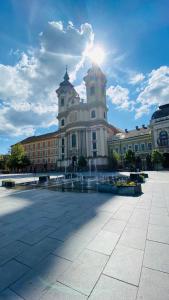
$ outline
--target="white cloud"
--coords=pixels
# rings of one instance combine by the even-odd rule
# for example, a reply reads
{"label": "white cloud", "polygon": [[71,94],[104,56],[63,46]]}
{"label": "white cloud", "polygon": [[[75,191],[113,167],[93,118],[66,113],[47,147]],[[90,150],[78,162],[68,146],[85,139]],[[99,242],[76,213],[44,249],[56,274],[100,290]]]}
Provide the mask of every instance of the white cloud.
{"label": "white cloud", "polygon": [[150,107],[152,106],[156,106],[164,104],[169,103],[169,67],[167,66],[161,66],[161,67],[155,70],[153,70],[149,73],[147,81],[144,82],[144,86],[137,98],[137,102],[140,106],[137,110],[137,112],[139,111],[139,115],[138,112],[135,117],[141,117],[143,114],[148,112]]}
{"label": "white cloud", "polygon": [[132,85],[138,84],[144,80],[145,79],[145,75],[144,77],[143,73],[137,73],[139,74],[132,75],[129,81],[129,83],[134,84]]}
{"label": "white cloud", "polygon": [[135,119],[137,119],[143,116],[144,115],[149,113],[150,111],[149,107],[147,106],[149,105],[143,105],[138,108],[135,108],[135,113],[136,111],[135,115]]}
{"label": "white cloud", "polygon": [[0,131],[0,135],[21,135],[26,131],[30,133],[34,131],[36,127],[47,127],[53,124],[57,124],[56,116],[58,108],[57,105],[57,99],[55,91],[63,77],[65,70],[67,64],[71,79],[75,79],[78,71],[82,67],[84,60],[85,48],[93,45],[94,35],[91,25],[87,23],[81,25],[80,29],[74,27],[73,23],[69,22],[65,28],[61,21],[59,22],[53,21],[48,23],[45,30],[39,34],[39,46],[35,49],[27,49],[27,53],[21,53],[16,65],[12,66],[0,64],[0,98],[2,101],[0,108],[0,116],[1,124],[4,124]]}
{"label": "white cloud", "polygon": [[117,106],[117,107],[122,109],[131,110],[133,106],[133,100],[132,102],[129,98],[129,90],[126,88],[120,87],[122,86],[116,85],[118,86],[110,86],[107,90],[107,95],[111,100],[111,102]]}

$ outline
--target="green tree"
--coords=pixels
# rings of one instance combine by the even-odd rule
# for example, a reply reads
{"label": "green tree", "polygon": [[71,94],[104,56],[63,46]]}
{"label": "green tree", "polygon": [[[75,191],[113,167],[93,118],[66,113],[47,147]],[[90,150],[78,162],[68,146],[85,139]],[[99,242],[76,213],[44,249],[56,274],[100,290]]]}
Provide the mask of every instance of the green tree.
{"label": "green tree", "polygon": [[117,169],[119,166],[120,162],[120,158],[119,154],[115,151],[114,150],[110,153],[109,158],[109,168],[114,170],[118,170]]}
{"label": "green tree", "polygon": [[164,159],[162,154],[157,150],[153,150],[152,153],[152,161],[154,165],[154,167],[158,170],[161,166],[162,162],[163,164],[163,159]]}
{"label": "green tree", "polygon": [[135,160],[136,162],[135,153],[130,149],[126,152],[125,157],[125,161],[127,166],[131,169],[135,167]]}
{"label": "green tree", "polygon": [[11,150],[11,155],[9,156],[8,165],[10,169],[15,169],[17,171],[22,168],[27,166],[30,165],[30,162],[26,155],[24,148],[22,144],[17,144],[13,146]]}
{"label": "green tree", "polygon": [[0,155],[0,170],[4,170],[7,171],[8,167],[7,165],[9,157],[9,155],[5,154],[7,155]]}
{"label": "green tree", "polygon": [[84,168],[87,166],[87,162],[84,156],[80,156],[78,160],[78,167],[83,169]]}

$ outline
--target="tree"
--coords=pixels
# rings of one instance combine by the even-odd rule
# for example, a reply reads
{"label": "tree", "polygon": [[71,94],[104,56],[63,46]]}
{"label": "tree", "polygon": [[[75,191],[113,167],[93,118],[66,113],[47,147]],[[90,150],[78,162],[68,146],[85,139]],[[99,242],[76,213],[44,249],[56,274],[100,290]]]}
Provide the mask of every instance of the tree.
{"label": "tree", "polygon": [[120,158],[119,154],[115,151],[113,150],[109,156],[109,165],[110,169],[117,170],[118,167],[120,163]]}
{"label": "tree", "polygon": [[27,166],[30,165],[30,162],[26,155],[24,148],[22,144],[17,144],[13,146],[11,150],[11,155],[9,156],[8,165],[10,169],[14,169],[18,171],[19,169]]}
{"label": "tree", "polygon": [[84,168],[87,166],[87,162],[84,156],[80,156],[78,160],[78,167],[83,169]]}
{"label": "tree", "polygon": [[0,170],[4,170],[7,171],[8,167],[7,165],[9,157],[9,155],[5,154],[1,155],[0,156]]}
{"label": "tree", "polygon": [[129,168],[132,169],[135,167],[135,160],[136,162],[135,153],[131,150],[130,149],[126,152],[125,159],[126,163]]}
{"label": "tree", "polygon": [[146,159],[147,170],[152,170],[152,156],[149,154],[147,154]]}
{"label": "tree", "polygon": [[157,171],[158,170],[163,162],[163,158],[164,159],[162,154],[157,150],[153,150],[152,155],[152,161],[155,167],[156,169],[157,167]]}

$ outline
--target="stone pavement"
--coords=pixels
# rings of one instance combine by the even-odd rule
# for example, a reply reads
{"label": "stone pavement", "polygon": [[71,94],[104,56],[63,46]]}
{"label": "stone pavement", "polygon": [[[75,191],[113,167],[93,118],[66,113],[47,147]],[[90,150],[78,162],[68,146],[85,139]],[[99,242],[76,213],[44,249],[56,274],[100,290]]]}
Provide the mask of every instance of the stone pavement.
{"label": "stone pavement", "polygon": [[142,185],[144,194],[139,197],[130,197],[114,196],[110,194],[101,194],[93,193],[89,194],[67,193],[38,189],[34,190],[6,193],[4,189],[0,188],[1,195],[0,200],[0,299],[21,300],[36,300],[40,299],[47,300],[55,299],[64,300],[78,299],[103,300],[132,300],[136,299],[153,300],[169,300],[169,172],[150,172],[148,182]]}

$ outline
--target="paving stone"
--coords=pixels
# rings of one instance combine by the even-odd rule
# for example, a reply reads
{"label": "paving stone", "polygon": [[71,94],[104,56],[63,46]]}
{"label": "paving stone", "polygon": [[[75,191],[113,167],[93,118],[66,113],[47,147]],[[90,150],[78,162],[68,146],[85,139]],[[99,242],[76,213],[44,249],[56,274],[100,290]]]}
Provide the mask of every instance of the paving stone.
{"label": "paving stone", "polygon": [[109,260],[103,272],[105,274],[109,276],[137,286],[139,282],[140,275],[143,257],[143,251],[137,249],[121,246],[117,246],[114,251]]}
{"label": "paving stone", "polygon": [[85,250],[65,273],[59,278],[59,282],[61,282],[66,285],[86,295],[89,295],[92,290],[102,271],[108,259],[108,256],[88,250]]}
{"label": "paving stone", "polygon": [[25,251],[17,256],[17,260],[31,267],[35,266],[36,264],[40,263],[41,260],[45,258],[48,254],[62,246],[63,243],[62,242],[55,239],[47,238],[45,238],[45,239],[31,247],[29,250],[30,251]]}
{"label": "paving stone", "polygon": [[169,244],[169,228],[165,226],[153,225],[150,224],[148,228],[148,234],[147,239],[150,240],[151,240],[163,243]]}
{"label": "paving stone", "polygon": [[82,300],[87,299],[87,296],[83,295],[80,293],[64,285],[59,283],[60,282],[56,282],[56,283],[52,285],[52,287],[47,290],[43,294],[40,299],[43,300],[55,300],[53,299],[62,300]]}
{"label": "paving stone", "polygon": [[19,241],[13,241],[15,242],[11,243],[7,246],[0,249],[0,265],[2,265],[8,261],[15,257],[20,253],[24,252],[25,251],[29,251],[30,247],[30,246],[23,243]]}
{"label": "paving stone", "polygon": [[104,254],[109,255],[111,254],[120,236],[118,234],[107,231],[101,230],[98,234],[87,247],[87,248],[91,250],[100,252]]}
{"label": "paving stone", "polygon": [[169,245],[151,241],[147,241],[146,244],[144,259],[143,265],[146,267],[148,267],[157,270],[169,273]]}
{"label": "paving stone", "polygon": [[0,293],[0,300],[23,300],[23,298],[22,298],[18,295],[14,293],[14,292],[9,289],[6,289],[4,292]]}
{"label": "paving stone", "polygon": [[0,267],[0,291],[1,291],[6,288],[11,284],[21,277],[21,276],[29,270],[29,268],[22,264],[14,260],[12,260],[10,261],[4,265]]}
{"label": "paving stone", "polygon": [[150,214],[150,218],[149,223],[155,225],[168,226],[169,228],[169,218],[168,216],[160,215]]}
{"label": "paving stone", "polygon": [[53,227],[43,226],[42,226],[36,230],[32,232],[28,233],[20,238],[20,240],[31,245],[32,245],[39,242],[41,240],[55,230]]}
{"label": "paving stone", "polygon": [[145,210],[136,208],[128,222],[128,226],[129,225],[136,228],[141,229],[146,229],[148,225],[149,214],[150,213]]}
{"label": "paving stone", "polygon": [[142,271],[139,289],[138,292],[137,300],[168,300],[169,298],[169,276],[168,274],[153,270],[147,268],[143,268]]}
{"label": "paving stone", "polygon": [[48,287],[54,286],[56,281],[60,275],[61,275],[70,267],[71,263],[70,261],[55,256],[51,254],[32,270],[11,286],[11,289],[21,296],[22,297],[27,300],[38,299],[40,299],[43,294]]}
{"label": "paving stone", "polygon": [[94,289],[90,297],[88,298],[91,300],[104,300],[102,299],[109,300],[123,300],[121,299],[128,300],[135,300],[137,291],[137,287],[131,285],[109,277],[102,274]]}
{"label": "paving stone", "polygon": [[127,208],[123,207],[119,209],[113,216],[115,218],[121,220],[128,221],[128,220],[131,215],[133,211],[133,208]]}
{"label": "paving stone", "polygon": [[59,240],[64,241],[69,238],[69,236],[75,233],[77,228],[77,225],[72,223],[68,223],[66,224],[62,227],[55,231],[49,235],[50,237],[55,238]]}
{"label": "paving stone", "polygon": [[128,226],[127,226],[122,234],[121,238],[120,239],[118,244],[138,249],[144,250],[145,246],[146,236],[146,230],[143,230]]}
{"label": "paving stone", "polygon": [[113,218],[111,219],[104,225],[103,230],[108,231],[119,234],[121,234],[124,229],[126,225],[126,221],[115,219]]}
{"label": "paving stone", "polygon": [[151,214],[156,214],[160,215],[167,216],[168,214],[167,208],[163,207],[159,207],[153,206],[151,208]]}
{"label": "paving stone", "polygon": [[74,234],[75,235],[70,236],[65,242],[60,245],[61,246],[57,248],[53,251],[53,255],[54,254],[69,260],[74,261],[87,246],[89,243],[89,238],[85,236],[86,237],[82,236]]}

